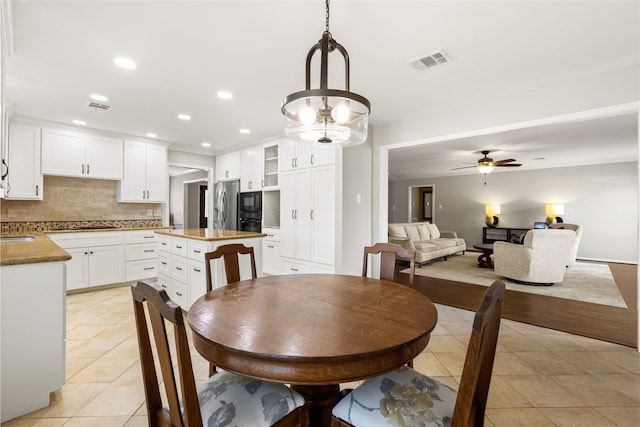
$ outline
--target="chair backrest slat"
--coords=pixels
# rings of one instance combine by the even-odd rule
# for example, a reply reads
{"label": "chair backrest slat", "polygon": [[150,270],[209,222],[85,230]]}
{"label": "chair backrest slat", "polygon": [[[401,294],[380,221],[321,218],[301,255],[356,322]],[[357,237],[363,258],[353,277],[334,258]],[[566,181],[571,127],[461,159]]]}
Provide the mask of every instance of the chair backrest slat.
{"label": "chair backrest slat", "polygon": [[483,422],[487,399],[492,373],[498,337],[505,287],[504,282],[496,280],[486,292],[480,307],[475,315],[472,333],[470,338],[452,420],[452,427],[482,426]]}
{"label": "chair backrest slat", "polygon": [[396,261],[398,257],[409,262],[409,285],[413,286],[415,269],[415,251],[406,249],[397,244],[387,243],[377,243],[372,246],[364,248],[363,272],[361,277],[367,277],[368,263],[369,255],[380,254],[380,279],[384,280],[395,281]]}
{"label": "chair backrest slat", "polygon": [[[164,290],[158,290],[142,281],[131,286],[133,298],[135,319],[137,330],[140,355],[149,421],[150,426],[202,426],[202,421],[185,326],[181,308],[171,301]],[[168,412],[162,402],[148,327],[146,312],[148,312],[149,320],[154,339],[163,382],[167,398]],[[173,366],[170,349],[171,345],[167,335],[166,322],[173,324],[177,364],[178,379]],[[182,406],[178,390],[179,382],[182,398]],[[145,301],[147,310],[144,306]]]}

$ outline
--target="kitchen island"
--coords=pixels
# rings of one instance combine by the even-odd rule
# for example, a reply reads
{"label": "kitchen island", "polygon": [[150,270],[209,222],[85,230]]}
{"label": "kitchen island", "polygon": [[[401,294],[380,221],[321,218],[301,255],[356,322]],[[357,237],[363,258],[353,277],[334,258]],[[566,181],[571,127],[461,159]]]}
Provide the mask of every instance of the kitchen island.
{"label": "kitchen island", "polygon": [[[219,246],[227,244],[240,243],[253,248],[255,256],[258,276],[262,276],[262,239],[267,235],[263,233],[201,228],[194,229],[157,230],[159,251],[158,275],[156,285],[166,290],[171,299],[187,311],[192,303],[206,292],[206,271],[204,254],[213,251]],[[213,260],[212,265],[212,277],[213,287],[216,288],[227,284],[223,260]],[[248,257],[239,257],[241,279],[251,278],[251,270]]]}
{"label": "kitchen island", "polygon": [[1,385],[0,394],[2,422],[50,405],[50,393],[61,388],[65,379],[65,290],[66,262],[72,257],[44,235],[36,235],[32,238],[0,242],[0,273],[2,280],[0,287],[1,363]]}

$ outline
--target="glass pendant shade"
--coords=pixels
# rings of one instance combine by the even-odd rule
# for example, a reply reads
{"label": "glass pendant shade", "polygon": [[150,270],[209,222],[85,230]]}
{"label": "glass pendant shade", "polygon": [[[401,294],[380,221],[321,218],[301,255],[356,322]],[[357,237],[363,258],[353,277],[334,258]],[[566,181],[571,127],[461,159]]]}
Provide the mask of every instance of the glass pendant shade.
{"label": "glass pendant shade", "polygon": [[[306,66],[306,89],[289,95],[283,100],[281,110],[286,122],[284,132],[285,136],[290,140],[306,144],[332,146],[356,146],[366,141],[368,129],[368,119],[370,112],[370,103],[365,97],[349,91],[349,60],[348,53],[339,43],[334,40],[328,30],[328,1],[327,3],[327,29],[323,34],[322,39],[310,49],[307,55]],[[329,89],[327,84],[328,78],[328,54],[335,51],[340,52],[345,62],[345,90]],[[313,56],[317,51],[321,51],[320,88],[311,90],[311,61]]]}
{"label": "glass pendant shade", "polygon": [[481,173],[486,174],[490,173],[493,169],[493,166],[489,165],[490,164],[486,164],[484,165],[479,165],[478,167],[478,171]]}

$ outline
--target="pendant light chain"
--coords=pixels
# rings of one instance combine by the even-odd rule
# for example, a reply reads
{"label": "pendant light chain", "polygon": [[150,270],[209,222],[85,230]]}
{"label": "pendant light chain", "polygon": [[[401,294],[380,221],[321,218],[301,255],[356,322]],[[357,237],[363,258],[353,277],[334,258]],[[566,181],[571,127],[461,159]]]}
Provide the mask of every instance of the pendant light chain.
{"label": "pendant light chain", "polygon": [[330,0],[326,0],[326,32],[330,33],[329,29],[329,25],[330,11],[329,6]]}

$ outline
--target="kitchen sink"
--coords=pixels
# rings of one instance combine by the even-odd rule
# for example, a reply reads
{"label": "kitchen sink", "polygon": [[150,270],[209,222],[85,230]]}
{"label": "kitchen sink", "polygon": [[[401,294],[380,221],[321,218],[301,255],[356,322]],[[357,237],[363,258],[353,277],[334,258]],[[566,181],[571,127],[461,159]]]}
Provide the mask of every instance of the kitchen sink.
{"label": "kitchen sink", "polygon": [[33,241],[35,240],[35,236],[18,236],[16,237],[1,237],[0,239],[0,243],[9,242],[22,242]]}

